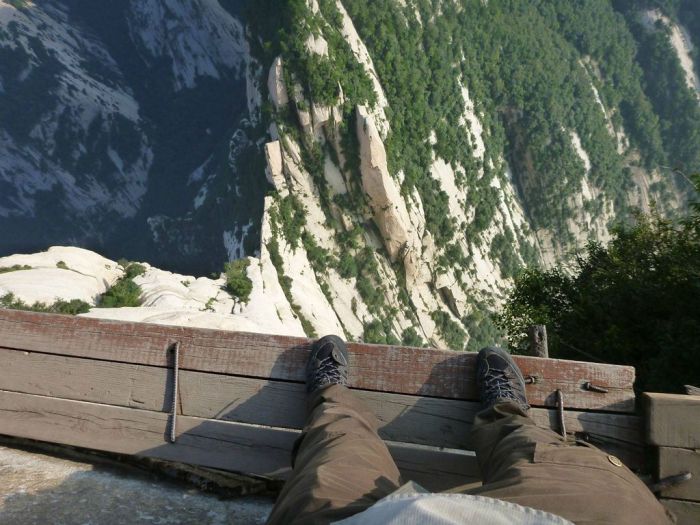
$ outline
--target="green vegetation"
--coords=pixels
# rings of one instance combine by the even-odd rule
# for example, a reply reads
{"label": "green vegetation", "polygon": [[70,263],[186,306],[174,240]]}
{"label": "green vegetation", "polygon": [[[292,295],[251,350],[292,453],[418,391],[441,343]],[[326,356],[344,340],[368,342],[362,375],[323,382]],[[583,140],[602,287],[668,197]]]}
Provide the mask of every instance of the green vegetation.
{"label": "green vegetation", "polygon": [[[329,105],[336,103],[341,89],[348,103],[346,107],[349,112],[356,104],[368,103],[373,104],[376,98],[372,85],[363,68],[356,60],[349,46],[338,30],[341,18],[333,0],[321,0],[319,4],[322,16],[313,15],[309,9],[305,0],[288,0],[282,3],[275,0],[261,0],[255,2],[249,13],[250,22],[264,41],[265,62],[271,62],[274,56],[281,54],[301,84],[306,96],[317,103]],[[321,29],[328,44],[328,57],[323,57],[307,51],[306,42],[310,36],[318,35]],[[332,20],[332,26],[326,22]]]}
{"label": "green vegetation", "polygon": [[490,345],[501,345],[505,343],[503,332],[497,325],[492,314],[489,312],[493,309],[485,305],[477,303],[472,313],[468,314],[463,320],[465,326],[469,335],[469,340],[467,344],[466,351],[475,352],[479,351],[482,347]]}
{"label": "green vegetation", "polygon": [[[402,8],[393,0],[347,0],[343,1],[374,62],[390,105],[386,109],[391,128],[386,144],[390,173],[404,172],[403,196],[417,190],[423,203],[427,227],[440,251],[437,269],[469,272],[473,261],[458,242],[463,235],[471,245],[484,244],[482,233],[494,224],[502,198],[495,179],[506,182],[506,159],[513,169],[515,185],[533,228],[547,228],[563,245],[574,240],[568,226],[584,179],[589,181],[595,197],[583,207],[592,216],[601,216],[605,201],[613,201],[618,218],[630,219],[629,194],[637,168],[655,169],[661,166],[697,167],[700,160],[700,110],[693,95],[684,85],[683,73],[663,30],[648,32],[638,24],[636,15],[643,0],[523,0],[438,2],[417,0]],[[345,279],[357,278],[357,290],[376,320],[365,325],[365,340],[382,343],[397,337],[392,321],[397,307],[388,305],[376,256],[361,237],[373,224],[358,224],[354,230],[345,233],[329,211],[335,205],[357,219],[368,206],[360,184],[354,105],[376,103],[371,83],[339,33],[343,20],[333,0],[319,0],[320,15],[313,15],[303,0],[288,1],[283,7],[271,0],[263,0],[255,5],[252,23],[263,37],[266,62],[282,53],[287,83],[300,82],[307,100],[323,104],[336,103],[340,85],[346,98],[339,139],[344,151],[349,193],[331,198],[323,176],[323,151],[298,133],[293,110],[271,116],[302,145],[303,163],[317,184],[328,223],[336,229],[337,243],[347,249],[337,255],[322,248],[305,229],[305,209],[291,196],[278,200],[274,225],[295,249],[300,239],[325,294],[328,286],[324,277],[330,265]],[[501,340],[502,333],[489,312],[489,305],[474,300],[469,314],[458,323],[444,311],[432,314],[440,332],[451,347],[462,350],[469,332],[468,350]],[[491,259],[498,262],[503,279],[517,277],[523,263],[535,266],[538,252],[521,233],[507,229],[495,236],[488,248]],[[471,224],[455,224],[448,211],[448,197],[429,172],[435,153],[455,169],[457,186],[466,190],[465,213],[475,216]],[[474,158],[475,143],[464,119],[463,87],[467,89],[483,128],[484,158]],[[670,173],[651,189],[662,207],[678,180]],[[308,38],[322,34],[329,44],[329,57],[314,56],[305,48]],[[696,10],[688,0],[648,1],[648,5],[664,3],[671,14]],[[574,130],[591,162],[588,171],[574,146]],[[400,289],[400,305],[410,312],[410,298]],[[417,332],[404,332],[400,338],[419,344]],[[401,269],[393,268],[398,283],[403,284]],[[631,150],[619,137],[629,137]]]}
{"label": "green vegetation", "polygon": [[[643,45],[638,55],[638,33],[627,28],[632,15],[623,18],[607,0],[561,2],[557,0],[483,2],[476,0],[440,4],[441,16],[433,16],[437,6],[430,2],[417,2],[420,22],[411,14],[412,6],[398,14],[395,2],[348,0],[345,4],[371,54],[380,77],[391,80],[384,83],[389,102],[392,131],[387,144],[391,172],[405,171],[407,188],[417,187],[424,202],[429,228],[439,245],[447,244],[455,228],[443,222],[446,201],[425,170],[431,161],[430,130],[436,130],[436,152],[449,162],[461,164],[466,170],[462,183],[471,188],[469,206],[478,210],[470,233],[479,233],[491,223],[495,209],[493,190],[488,188],[493,177],[503,176],[501,159],[505,151],[511,151],[523,198],[535,226],[552,228],[559,236],[565,236],[570,211],[563,198],[578,193],[584,170],[567,130],[577,130],[592,163],[590,179],[623,210],[626,205],[626,192],[631,182],[592,87],[597,89],[616,130],[624,128],[643,155],[646,166],[655,167],[673,158],[690,167],[700,153],[700,119],[696,118],[697,105],[684,116],[678,115],[688,106],[688,90],[679,85],[674,53],[666,54],[659,40],[658,60],[645,60],[652,51]],[[458,125],[463,103],[458,82],[460,75],[477,105],[485,131],[486,154],[483,164],[473,158],[471,139]],[[662,63],[669,74],[667,89],[647,85]],[[674,130],[668,113],[682,119],[683,125]],[[486,173],[479,179],[477,169]]]}
{"label": "green vegetation", "polygon": [[649,31],[639,23],[630,25],[639,45],[638,60],[643,69],[646,89],[654,110],[659,118],[659,130],[666,155],[654,160],[659,165],[672,163],[676,168],[693,170],[700,167],[700,107],[696,93],[687,86],[685,73],[670,41],[670,29],[659,23],[655,31]]}
{"label": "green vegetation", "polygon": [[7,273],[17,271],[28,270],[32,269],[32,267],[27,265],[14,265],[10,267],[0,267],[0,274],[5,273]]}
{"label": "green vegetation", "polygon": [[226,282],[226,290],[233,296],[245,303],[248,302],[253,286],[252,282],[246,273],[250,262],[247,258],[233,261],[226,263],[224,267]]}
{"label": "green vegetation", "polygon": [[0,308],[38,312],[52,313],[72,315],[87,313],[92,306],[88,303],[78,299],[74,299],[70,301],[58,300],[52,304],[48,305],[42,302],[36,302],[30,306],[20,299],[15,297],[13,293],[8,293],[0,297]]}
{"label": "green vegetation", "polygon": [[579,255],[573,268],[555,268],[551,270],[528,270],[518,277],[505,307],[498,317],[498,324],[508,332],[513,351],[522,351],[526,347],[525,332],[530,324],[547,324],[550,355],[563,358],[591,359],[636,366],[638,378],[636,388],[642,390],[679,391],[684,383],[694,384],[700,376],[700,365],[697,358],[700,352],[700,279],[700,206],[695,205],[688,218],[676,223],[662,217],[655,211],[649,216],[637,214],[634,225],[618,228],[610,245],[605,247],[597,243],[590,243],[585,252]]}
{"label": "green vegetation", "polygon": [[276,270],[278,280],[287,300],[295,314],[299,319],[305,334],[309,337],[316,337],[317,333],[309,321],[305,317],[301,311],[301,308],[294,302],[291,290],[291,279],[285,275],[283,261],[279,251],[279,244],[276,238],[273,237],[267,244],[266,247],[270,255],[271,261]]}
{"label": "green vegetation", "polygon": [[215,312],[214,305],[215,302],[217,302],[217,298],[215,297],[210,297],[207,301],[205,305],[201,310],[201,311],[208,312]]}
{"label": "green vegetation", "polygon": [[424,347],[425,343],[414,328],[411,327],[404,330],[402,334],[401,343],[402,345],[416,347]]}
{"label": "green vegetation", "polygon": [[8,3],[12,6],[18,9],[20,9],[24,8],[28,6],[28,0],[8,0]]}
{"label": "green vegetation", "polygon": [[399,344],[399,340],[395,336],[391,335],[393,331],[391,326],[391,322],[387,320],[381,321],[376,319],[366,324],[365,323],[362,339],[364,342],[374,344],[383,344],[394,345]]}
{"label": "green vegetation", "polygon": [[449,349],[459,351],[464,350],[465,344],[466,334],[460,325],[453,321],[449,314],[442,311],[436,311],[431,313],[431,317],[436,324],[439,333],[448,345]]}
{"label": "green vegetation", "polygon": [[145,273],[146,269],[143,265],[122,260],[118,263],[125,270],[125,275],[118,280],[114,285],[103,294],[97,306],[104,308],[133,307],[141,306],[142,302],[140,297],[142,292],[140,287],[133,281],[134,278]]}

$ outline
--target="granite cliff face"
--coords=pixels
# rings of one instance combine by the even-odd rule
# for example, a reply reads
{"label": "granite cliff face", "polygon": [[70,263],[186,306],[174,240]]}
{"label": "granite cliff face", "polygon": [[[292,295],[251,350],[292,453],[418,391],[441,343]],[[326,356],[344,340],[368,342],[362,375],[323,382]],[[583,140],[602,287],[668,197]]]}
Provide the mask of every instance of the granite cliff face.
{"label": "granite cliff face", "polygon": [[[683,184],[659,163],[667,137],[655,128],[639,128],[653,107],[642,90],[642,70],[634,69],[623,91],[615,69],[592,44],[585,50],[575,47],[585,38],[551,26],[544,11],[493,13],[505,8],[479,2],[438,2],[432,7],[408,0],[370,4],[352,0],[262,1],[244,11],[225,1],[150,0],[113,8],[112,27],[78,2],[56,0],[16,7],[0,2],[0,53],[15,65],[0,65],[0,116],[14,115],[9,101],[26,101],[28,87],[53,81],[43,104],[15,125],[0,120],[0,188],[1,250],[7,253],[60,243],[94,246],[109,257],[124,256],[181,272],[176,274],[151,267],[135,280],[142,292],[142,308],[94,309],[86,315],[315,336],[333,332],[355,340],[474,349],[499,337],[488,313],[499,306],[518,266],[560,262],[589,240],[607,240],[611,225],[636,205],[646,208],[653,199],[670,212],[683,204]],[[27,302],[51,299],[40,288],[67,279],[65,287],[47,293],[54,298],[79,298],[94,305],[121,274],[115,261],[94,263],[114,270],[90,284],[73,282],[78,276],[55,267],[54,249],[33,259],[0,259],[0,267],[26,265],[34,269],[1,274],[0,294],[11,292]],[[695,64],[687,55],[693,36],[670,18],[654,11],[625,12],[626,19],[601,3],[599,16],[613,28],[668,43],[670,70],[694,97]],[[246,303],[223,292],[224,280],[181,276],[222,268],[224,261],[247,256],[252,291]],[[517,54],[524,43],[517,38],[519,23],[550,31],[554,49],[539,49],[532,68]],[[491,33],[477,54],[468,20],[479,20]],[[69,269],[99,256],[84,252],[72,252]],[[541,93],[547,81],[566,91],[551,97]],[[513,31],[499,34],[501,16],[512,17]],[[510,51],[499,58],[491,65],[489,46]],[[645,141],[660,148],[656,159],[645,154]],[[632,35],[616,47],[633,53]]]}
{"label": "granite cliff face", "polygon": [[[53,244],[74,244],[93,247],[112,256],[145,257],[153,262],[204,273],[220,267],[220,261],[252,252],[258,241],[263,186],[257,176],[246,179],[254,141],[259,138],[251,112],[257,93],[248,79],[256,70],[238,13],[225,10],[217,1],[84,2],[51,0],[40,2],[0,2],[0,220],[0,253],[35,250]],[[201,262],[205,255],[217,260],[216,264]]]}

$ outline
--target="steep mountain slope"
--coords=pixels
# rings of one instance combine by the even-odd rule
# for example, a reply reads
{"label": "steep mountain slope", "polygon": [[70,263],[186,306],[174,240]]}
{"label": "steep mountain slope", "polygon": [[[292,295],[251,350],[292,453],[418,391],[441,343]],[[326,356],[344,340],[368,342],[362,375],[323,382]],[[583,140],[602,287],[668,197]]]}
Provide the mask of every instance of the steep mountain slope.
{"label": "steep mountain slope", "polygon": [[647,207],[652,200],[669,213],[685,203],[684,173],[700,166],[700,104],[692,82],[697,66],[697,25],[679,25],[679,14],[698,10],[686,2],[576,1],[384,0],[261,0],[254,2],[161,0],[122,2],[57,1],[0,3],[0,137],[4,142],[0,178],[0,251],[6,253],[68,242],[95,247],[110,257],[127,256],[172,270],[201,273],[221,268],[225,260],[255,254],[246,272],[254,287],[249,304],[223,302],[220,306],[251,318],[278,319],[291,333],[339,333],[354,339],[471,349],[500,337],[489,317],[521,264],[553,264],[590,240],[607,240],[614,221],[624,219],[633,205]]}
{"label": "steep mountain slope", "polygon": [[[671,158],[690,167],[697,164],[698,143],[675,157],[676,133],[660,125],[667,116],[652,107],[660,101],[647,94],[643,70],[635,64],[637,47],[629,26],[638,23],[644,11],[617,12],[609,2],[404,2],[365,2],[323,0],[289,2],[280,20],[284,28],[269,79],[274,141],[266,146],[268,170],[277,192],[265,200],[270,229],[263,228],[263,247],[267,249],[308,332],[344,331],[349,336],[374,341],[427,342],[454,348],[473,347],[497,337],[485,310],[496,305],[518,265],[553,262],[590,239],[607,240],[610,226],[634,205],[646,206],[652,199],[669,211],[682,204],[684,182],[663,167]],[[687,114],[700,115],[696,96],[685,82],[679,58],[671,47],[666,57],[669,80],[675,83],[672,101],[693,99]],[[275,33],[269,30],[267,49],[275,51]],[[686,143],[700,130],[695,122]],[[255,30],[266,36],[263,22]],[[268,11],[260,20],[275,20]],[[649,28],[652,39],[658,28]]]}
{"label": "steep mountain slope", "polygon": [[[258,177],[237,172],[251,160],[245,158],[258,136],[247,96],[256,97],[255,90],[247,86],[246,73],[254,71],[242,22],[214,0],[186,1],[79,2],[65,1],[19,2],[20,10],[5,2],[0,3],[0,142],[3,151],[0,169],[0,219],[3,229],[0,248],[3,252],[32,249],[59,242],[87,245],[113,255],[144,256],[153,261],[203,273],[220,267],[222,260],[252,252],[257,244],[263,190]],[[215,199],[206,199],[212,187],[217,191]]]}

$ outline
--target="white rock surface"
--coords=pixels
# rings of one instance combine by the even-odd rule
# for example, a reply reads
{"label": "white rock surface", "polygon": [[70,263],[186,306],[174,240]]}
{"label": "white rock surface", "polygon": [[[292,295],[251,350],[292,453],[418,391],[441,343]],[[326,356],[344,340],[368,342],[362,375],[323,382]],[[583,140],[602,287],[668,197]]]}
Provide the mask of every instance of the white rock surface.
{"label": "white rock surface", "polygon": [[659,21],[670,29],[670,42],[675,50],[685,75],[688,87],[700,95],[700,76],[695,69],[695,65],[692,58],[693,46],[688,31],[683,27],[677,25],[657,9],[644,11],[641,18],[648,27],[653,28],[654,24]]}
{"label": "white rock surface", "polygon": [[571,139],[572,144],[577,154],[583,163],[587,175],[590,173],[592,166],[589,155],[585,150],[582,145],[580,137],[575,130],[570,130],[569,135]]}
{"label": "white rock surface", "polygon": [[[52,247],[48,251],[34,254],[21,254],[0,258],[0,268],[9,268],[15,266],[30,266],[32,270],[24,270],[5,273],[0,273],[0,296],[10,293],[30,305],[36,302],[50,304],[59,299],[67,300],[78,299],[92,304],[124,273],[116,263],[87,250],[71,247]],[[69,269],[58,268],[59,264]]]}
{"label": "white rock surface", "polygon": [[164,482],[129,471],[101,465],[96,465],[0,446],[0,523],[18,525],[56,524],[65,525],[147,525],[171,523],[186,525],[221,525],[232,523],[243,525],[264,525],[273,504],[271,500],[259,497],[224,499],[200,491],[187,485]]}
{"label": "white rock surface", "polygon": [[265,152],[267,164],[266,169],[266,175],[269,182],[274,186],[277,191],[281,191],[286,185],[283,170],[283,163],[281,146],[279,140],[276,140],[265,144]]}
{"label": "white rock surface", "polygon": [[[289,335],[304,335],[300,322],[294,315],[279,284],[276,272],[264,244],[259,258],[249,258],[247,274],[253,285],[248,302],[242,303],[225,291],[225,278],[214,279],[182,275],[158,269],[144,263],[147,272],[134,278],[134,282],[141,287],[143,306],[127,308],[94,308],[83,316],[90,317],[220,329]],[[117,263],[85,249],[66,247],[53,247],[46,252],[0,258],[0,268],[28,265],[33,269],[0,273],[0,296],[11,293],[28,304],[39,302],[50,304],[59,299],[68,300],[79,299],[95,305],[101,295],[124,274]],[[55,267],[62,261],[69,269]]]}
{"label": "white rock surface", "polygon": [[307,39],[305,43],[307,50],[311,53],[326,57],[328,56],[328,44],[323,36],[319,35],[310,34]]}
{"label": "white rock surface", "polygon": [[277,110],[288,104],[289,100],[287,91],[283,76],[283,63],[281,57],[276,57],[274,60],[269,72],[268,79],[268,89],[271,100]]}
{"label": "white rock surface", "polygon": [[476,113],[475,107],[474,103],[470,97],[468,89],[460,83],[462,96],[464,103],[464,110],[459,120],[460,124],[468,129],[472,138],[473,150],[473,157],[483,160],[485,152],[485,145],[483,137],[484,132],[482,123]]}
{"label": "white rock surface", "polygon": [[376,119],[376,124],[381,134],[382,138],[386,138],[390,129],[390,125],[385,112],[388,103],[374,66],[372,59],[364,43],[359,36],[350,17],[344,7],[341,0],[336,0],[336,5],[342,17],[342,22],[341,33],[348,43],[358,61],[364,68],[366,72],[373,84],[374,90],[377,96],[377,104],[371,111]]}
{"label": "white rock surface", "polygon": [[374,121],[365,107],[357,106],[357,134],[360,146],[362,183],[364,191],[368,194],[375,221],[382,235],[384,244],[392,262],[397,260],[400,252],[404,247],[419,245],[414,241],[413,233],[406,205],[400,194],[399,187],[388,171],[385,147]]}

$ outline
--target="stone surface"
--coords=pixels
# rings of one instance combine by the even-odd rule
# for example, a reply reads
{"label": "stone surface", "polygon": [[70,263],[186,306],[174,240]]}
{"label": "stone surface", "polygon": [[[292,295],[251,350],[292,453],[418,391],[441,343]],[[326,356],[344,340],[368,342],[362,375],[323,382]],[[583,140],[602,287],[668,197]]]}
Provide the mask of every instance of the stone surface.
{"label": "stone surface", "polygon": [[119,469],[85,463],[0,446],[0,523],[18,525],[139,525],[143,524],[222,525],[232,523],[243,525],[263,524],[272,507],[272,500],[260,497],[250,497],[223,499],[200,491],[188,485],[169,482]]}
{"label": "stone surface", "polygon": [[364,191],[368,194],[375,221],[382,235],[384,245],[392,262],[397,261],[400,251],[406,246],[413,246],[413,231],[404,200],[401,196],[397,182],[392,179],[387,166],[386,151],[374,119],[363,105],[357,107],[357,134],[360,145],[362,182]]}
{"label": "stone surface", "polygon": [[286,335],[304,335],[301,325],[292,312],[281,288],[268,254],[265,248],[261,253],[261,258],[249,258],[247,274],[253,285],[248,302],[242,303],[230,296],[224,289],[225,279],[194,278],[149,267],[145,274],[134,279],[142,288],[143,306],[127,308],[95,308],[83,316],[96,318],[183,326]]}
{"label": "stone surface", "polygon": [[328,56],[328,44],[324,37],[318,35],[310,34],[306,41],[306,45],[307,49],[310,53],[316,54],[322,56]]}
{"label": "stone surface", "polygon": [[265,152],[267,164],[266,171],[266,175],[269,182],[274,186],[277,191],[282,191],[286,185],[284,177],[283,168],[282,152],[279,140],[277,140],[265,144]]}
{"label": "stone surface", "polygon": [[[246,304],[229,294],[225,288],[226,282],[223,276],[217,279],[184,275],[161,270],[144,263],[145,273],[133,279],[141,289],[142,306],[126,308],[94,308],[83,316],[88,317],[184,326],[287,335],[305,335],[300,323],[293,313],[281,287],[264,243],[259,258],[248,258],[247,275],[253,286]],[[118,264],[93,252],[79,248],[53,247],[46,252],[0,258],[0,267],[28,265],[31,269],[0,273],[0,297],[10,292],[29,305],[39,302],[50,304],[59,299],[67,300],[80,299],[95,306],[100,297],[124,273]],[[68,269],[55,267],[61,261]]]}
{"label": "stone surface", "polygon": [[88,250],[73,247],[55,246],[44,252],[32,254],[19,254],[0,258],[0,268],[7,268],[15,266],[28,266],[33,269],[4,273],[0,273],[0,296],[10,293],[29,304],[39,301],[49,304],[59,299],[68,300],[79,299],[92,304],[124,273],[117,263]]}
{"label": "stone surface", "polygon": [[289,99],[283,76],[283,71],[282,58],[278,56],[274,61],[270,69],[268,77],[268,90],[272,102],[277,110],[288,104]]}
{"label": "stone surface", "polygon": [[390,129],[390,125],[386,115],[385,108],[389,105],[378,77],[371,57],[364,43],[358,34],[356,29],[341,0],[336,0],[336,6],[342,18],[342,26],[340,29],[342,35],[345,39],[352,50],[358,62],[362,65],[373,84],[374,90],[377,96],[377,104],[370,110],[376,119],[377,125],[382,137],[385,139]]}

